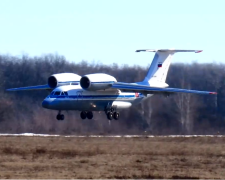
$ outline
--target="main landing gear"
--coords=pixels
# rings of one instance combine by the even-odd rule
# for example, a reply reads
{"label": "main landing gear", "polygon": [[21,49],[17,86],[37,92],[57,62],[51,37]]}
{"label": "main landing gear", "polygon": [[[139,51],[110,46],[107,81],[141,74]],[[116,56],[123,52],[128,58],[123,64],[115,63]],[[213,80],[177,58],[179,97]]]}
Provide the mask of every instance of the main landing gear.
{"label": "main landing gear", "polygon": [[87,119],[85,118],[92,119],[93,117],[93,113],[91,111],[85,112],[87,111],[82,111],[80,114],[81,119]]}
{"label": "main landing gear", "polygon": [[105,111],[105,112],[108,119],[111,120],[113,119],[118,120],[120,116],[119,112],[116,111],[116,109],[112,108],[108,109]]}
{"label": "main landing gear", "polygon": [[[110,109],[105,110],[106,115],[109,120],[113,120],[112,119],[118,120],[120,116],[119,112],[115,111],[117,110],[113,108],[108,108]],[[81,119],[83,119],[83,120],[87,118],[88,119],[93,119],[93,113],[90,111],[82,111],[80,114]],[[60,120],[64,120],[64,115],[60,113],[62,112],[60,110],[56,117],[56,119],[60,121]]]}
{"label": "main landing gear", "polygon": [[60,121],[60,120],[64,120],[64,115],[60,113],[62,112],[60,110],[58,114],[56,117],[56,119]]}

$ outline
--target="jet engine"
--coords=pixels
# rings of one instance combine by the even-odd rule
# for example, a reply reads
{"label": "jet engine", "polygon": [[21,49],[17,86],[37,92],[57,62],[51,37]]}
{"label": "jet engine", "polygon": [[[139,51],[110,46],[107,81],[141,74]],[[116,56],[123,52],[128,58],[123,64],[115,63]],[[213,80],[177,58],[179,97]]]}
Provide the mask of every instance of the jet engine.
{"label": "jet engine", "polygon": [[83,89],[88,90],[104,90],[110,88],[113,83],[118,81],[112,76],[107,74],[101,73],[97,73],[95,74],[91,74],[83,76],[80,80],[80,85]]}
{"label": "jet engine", "polygon": [[60,74],[55,74],[51,75],[48,79],[48,84],[51,88],[55,88],[59,86],[73,84],[79,84],[79,82],[81,78],[82,77],[78,75],[73,73],[58,73]]}

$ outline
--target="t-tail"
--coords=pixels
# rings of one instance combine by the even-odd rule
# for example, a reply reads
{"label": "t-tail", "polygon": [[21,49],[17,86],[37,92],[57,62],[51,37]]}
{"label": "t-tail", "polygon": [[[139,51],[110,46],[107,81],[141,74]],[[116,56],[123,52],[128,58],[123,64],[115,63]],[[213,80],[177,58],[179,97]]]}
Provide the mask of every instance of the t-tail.
{"label": "t-tail", "polygon": [[198,53],[203,51],[201,50],[187,50],[169,49],[144,49],[142,50],[136,50],[136,52],[143,52],[141,51],[148,52],[155,52],[155,55],[149,69],[147,74],[145,78],[142,82],[138,82],[138,84],[151,86],[152,87],[164,87],[164,88],[169,86],[166,82],[167,75],[171,62],[171,60],[174,54],[178,52],[193,52]]}

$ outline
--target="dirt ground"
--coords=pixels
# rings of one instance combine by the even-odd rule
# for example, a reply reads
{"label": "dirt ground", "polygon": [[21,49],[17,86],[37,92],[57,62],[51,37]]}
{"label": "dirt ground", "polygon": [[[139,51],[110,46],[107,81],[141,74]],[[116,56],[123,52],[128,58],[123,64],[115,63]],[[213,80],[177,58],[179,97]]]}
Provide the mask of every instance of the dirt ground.
{"label": "dirt ground", "polygon": [[40,178],[74,178],[78,179],[95,178],[139,178],[143,179],[148,178],[171,178],[175,179],[190,178],[225,178],[225,138],[221,137],[171,138],[162,138],[164,137],[148,138],[143,137],[139,138],[94,138],[86,137],[82,138],[54,137],[0,137],[0,178]]}

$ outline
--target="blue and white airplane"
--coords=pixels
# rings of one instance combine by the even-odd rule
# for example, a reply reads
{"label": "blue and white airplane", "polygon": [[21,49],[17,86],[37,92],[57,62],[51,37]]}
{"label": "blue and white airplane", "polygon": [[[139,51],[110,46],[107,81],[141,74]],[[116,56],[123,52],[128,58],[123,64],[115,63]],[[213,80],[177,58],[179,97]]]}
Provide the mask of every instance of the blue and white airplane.
{"label": "blue and white airplane", "polygon": [[113,119],[118,120],[120,115],[119,112],[121,109],[128,108],[139,103],[145,99],[150,97],[155,94],[164,94],[166,95],[174,93],[212,94],[218,94],[215,92],[202,91],[173,88],[168,88],[166,81],[167,74],[171,63],[172,56],[178,52],[193,52],[198,53],[202,50],[188,50],[166,49],[144,49],[142,50],[136,50],[136,52],[155,52],[155,55],[146,76],[142,82],[130,83],[117,82],[116,78],[110,75],[101,73],[91,74],[82,76],[72,73],[63,73],[51,75],[48,79],[48,84],[44,85],[24,87],[10,89],[6,89],[9,91],[32,90],[50,90],[51,92],[44,100],[42,103],[42,107],[49,109],[58,111],[57,120],[64,120],[64,115],[60,113],[65,110],[74,110],[81,111],[80,116],[83,119],[93,119],[93,111],[105,111],[106,115],[109,120]]}

